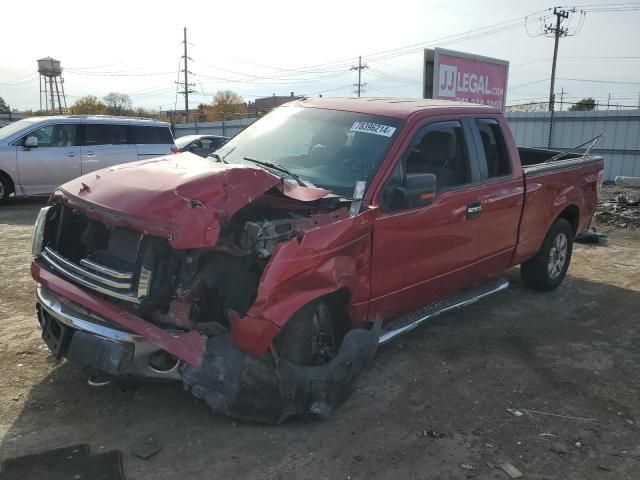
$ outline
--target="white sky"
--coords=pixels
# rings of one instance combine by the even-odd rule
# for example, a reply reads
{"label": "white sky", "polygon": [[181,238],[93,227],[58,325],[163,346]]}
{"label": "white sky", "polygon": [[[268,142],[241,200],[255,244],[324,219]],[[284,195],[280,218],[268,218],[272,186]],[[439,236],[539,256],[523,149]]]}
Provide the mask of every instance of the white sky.
{"label": "white sky", "polygon": [[[163,2],[113,0],[109,2],[32,0],[28,4],[12,1],[2,3],[3,43],[0,53],[0,96],[15,109],[40,108],[36,59],[51,56],[62,62],[68,104],[87,93],[102,97],[112,91],[128,93],[137,107],[172,109],[175,103],[178,62],[182,52],[182,27],[188,27],[191,80],[195,82],[197,93],[191,96],[190,107],[209,101],[216,90],[230,88],[249,100],[258,96],[298,94],[352,95],[357,72],[348,70],[360,54],[370,68],[362,73],[366,96],[421,96],[422,52],[381,59],[373,54],[419,43],[414,49],[437,46],[505,59],[511,62],[507,104],[545,100],[548,95],[553,40],[538,34],[541,11],[555,5],[546,1],[484,0],[438,1],[434,0],[360,1],[244,1],[240,0]],[[603,104],[611,93],[613,103],[637,105],[640,86],[640,10],[620,12],[588,12],[578,35],[561,39],[556,88],[565,90],[565,98],[573,102],[585,96],[595,96]],[[511,29],[471,40],[452,42],[437,39],[521,18]],[[603,5],[615,3],[640,7],[640,2],[582,1],[579,5]],[[525,30],[524,17],[535,12],[530,23]],[[576,13],[570,27],[576,27],[580,16]],[[177,99],[178,109],[184,106],[182,94]],[[598,80],[603,82],[589,82],[564,79]]]}

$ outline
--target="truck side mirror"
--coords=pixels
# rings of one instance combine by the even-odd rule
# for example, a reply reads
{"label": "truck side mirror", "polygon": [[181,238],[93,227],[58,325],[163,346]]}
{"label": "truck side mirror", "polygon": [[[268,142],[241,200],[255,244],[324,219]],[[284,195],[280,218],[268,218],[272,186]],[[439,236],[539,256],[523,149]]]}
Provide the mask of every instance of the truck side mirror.
{"label": "truck side mirror", "polygon": [[411,208],[428,205],[432,202],[436,195],[437,183],[436,175],[429,173],[413,173],[407,175],[403,186],[398,186],[394,187],[393,196],[393,204],[397,206],[401,206],[405,208]]}
{"label": "truck side mirror", "polygon": [[36,136],[28,136],[25,141],[24,143],[24,147],[27,148],[37,148],[39,144],[38,139]]}

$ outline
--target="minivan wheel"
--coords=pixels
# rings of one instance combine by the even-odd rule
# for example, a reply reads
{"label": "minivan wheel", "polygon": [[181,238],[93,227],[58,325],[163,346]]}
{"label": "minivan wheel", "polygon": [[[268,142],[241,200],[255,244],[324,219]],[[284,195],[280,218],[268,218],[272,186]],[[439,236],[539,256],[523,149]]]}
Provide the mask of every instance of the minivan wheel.
{"label": "minivan wheel", "polygon": [[552,225],[540,249],[536,255],[521,265],[521,276],[524,282],[529,288],[539,291],[552,291],[562,283],[568,269],[571,259],[573,243],[573,229],[567,220],[559,217]]}
{"label": "minivan wheel", "polygon": [[328,363],[335,357],[337,350],[337,340],[332,307],[325,300],[317,300],[306,305],[296,312],[284,326],[276,338],[275,343],[279,356],[297,365],[304,366],[316,366]]}
{"label": "minivan wheel", "polygon": [[11,192],[11,185],[10,185],[8,180],[7,179],[4,175],[0,175],[0,204],[5,202],[9,196]]}

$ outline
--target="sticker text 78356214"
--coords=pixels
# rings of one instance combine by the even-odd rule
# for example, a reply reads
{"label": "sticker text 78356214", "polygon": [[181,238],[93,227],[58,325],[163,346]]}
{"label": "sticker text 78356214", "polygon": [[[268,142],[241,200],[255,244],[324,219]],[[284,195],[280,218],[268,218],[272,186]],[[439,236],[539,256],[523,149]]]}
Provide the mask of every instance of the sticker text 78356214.
{"label": "sticker text 78356214", "polygon": [[397,128],[385,125],[376,123],[359,121],[355,121],[352,126],[350,130],[356,132],[360,132],[373,134],[387,137],[391,137],[394,133]]}

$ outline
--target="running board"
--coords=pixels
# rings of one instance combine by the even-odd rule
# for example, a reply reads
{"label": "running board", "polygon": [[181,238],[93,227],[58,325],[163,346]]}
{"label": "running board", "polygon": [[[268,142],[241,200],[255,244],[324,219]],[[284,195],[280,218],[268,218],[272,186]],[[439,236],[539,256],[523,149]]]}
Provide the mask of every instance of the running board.
{"label": "running board", "polygon": [[388,342],[397,336],[404,334],[414,329],[427,320],[449,311],[465,307],[476,302],[485,297],[506,289],[509,285],[509,282],[503,279],[499,279],[462,292],[442,300],[426,305],[418,310],[404,315],[384,326],[379,341],[380,345]]}

